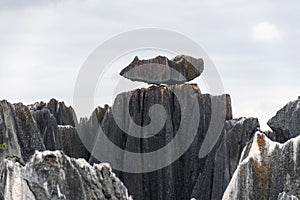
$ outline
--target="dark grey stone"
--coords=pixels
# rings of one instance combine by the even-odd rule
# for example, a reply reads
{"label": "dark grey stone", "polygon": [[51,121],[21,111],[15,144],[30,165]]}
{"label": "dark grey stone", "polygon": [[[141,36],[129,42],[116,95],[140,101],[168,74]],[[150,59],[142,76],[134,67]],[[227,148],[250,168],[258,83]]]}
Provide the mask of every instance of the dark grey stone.
{"label": "dark grey stone", "polygon": [[146,60],[141,60],[136,56],[132,62],[125,68],[120,72],[120,75],[133,81],[138,81],[145,82],[151,84],[177,84],[184,83],[188,81],[192,80],[197,77],[203,72],[204,68],[204,63],[201,58],[197,59],[189,56],[182,55],[178,56],[171,60],[164,56],[158,56],[154,58]]}
{"label": "dark grey stone", "polygon": [[53,114],[51,113],[49,109],[45,108],[44,108],[40,110],[31,111],[32,115],[34,118],[37,124],[43,139],[43,142],[47,150],[61,150],[62,148],[61,139],[62,141],[61,135],[58,128],[57,121]]}
{"label": "dark grey stone", "polygon": [[224,127],[223,132],[220,137],[218,142],[212,152],[206,158],[202,173],[198,177],[197,181],[193,189],[192,196],[196,199],[209,199],[218,200],[222,198],[223,194],[233,175],[239,163],[240,157],[243,150],[249,140],[253,137],[254,133],[258,130],[259,126],[259,121],[255,118],[240,118],[226,121]]}
{"label": "dark grey stone", "polygon": [[4,158],[7,157],[15,158],[22,163],[27,162],[36,150],[45,150],[45,147],[37,125],[28,108],[28,107],[20,103],[16,104],[12,104],[4,100],[0,102],[0,144],[6,143],[7,145],[4,151],[0,151],[0,157]]}
{"label": "dark grey stone", "polygon": [[[238,164],[243,147],[259,127],[257,118],[242,118],[232,120],[231,100],[229,95],[220,95],[225,102],[224,111],[226,120],[223,131],[215,147],[206,158],[200,159],[198,155],[200,149],[211,121],[212,109],[211,100],[220,97],[207,94],[201,94],[199,89],[196,85],[192,85],[199,103],[200,115],[200,119],[196,136],[193,142],[186,152],[176,161],[169,166],[153,172],[138,174],[128,173],[116,171],[116,173],[126,186],[135,199],[191,199],[191,197],[198,199],[221,199],[223,192],[226,188],[234,171]],[[88,124],[92,125],[89,130],[96,130],[95,126],[101,126],[108,138],[121,148],[133,152],[150,152],[161,148],[170,142],[176,134],[182,117],[180,111],[181,107],[172,91],[175,88],[180,91],[186,98],[194,98],[186,92],[189,85],[184,85],[166,86],[153,86],[148,88],[144,88],[120,94],[117,96],[112,108],[106,110],[102,110],[100,120],[98,125],[90,118]],[[129,109],[132,119],[137,124],[143,126],[149,123],[148,109],[154,104],[159,104],[163,106],[167,113],[167,118],[165,126],[154,137],[146,138],[136,138],[127,134],[120,129],[114,120],[111,110],[119,110],[120,118],[124,120],[124,127],[130,127],[130,120],[125,117],[125,109]],[[129,106],[121,105],[130,97]],[[85,132],[93,132],[88,130],[88,126],[85,126]],[[94,158],[89,161],[93,163],[98,161]],[[184,109],[188,109],[184,106],[193,106],[189,105],[182,105]],[[117,158],[122,161],[123,157]]]}
{"label": "dark grey stone", "polygon": [[[48,103],[41,102],[28,106],[21,104],[11,104],[6,101],[0,101],[0,144],[7,143],[6,149],[0,152],[0,199],[11,199],[18,196],[25,199],[128,199],[127,191],[121,182],[116,179],[110,168],[102,164],[92,167],[81,159],[77,160],[66,156],[61,152],[52,152],[48,151],[35,154],[35,150],[61,150],[71,157],[83,158],[92,164],[100,162],[88,152],[97,149],[97,130],[99,125],[113,143],[123,149],[133,152],[150,152],[161,148],[170,142],[176,134],[181,120],[181,109],[188,111],[196,105],[188,105],[188,99],[197,98],[200,111],[200,119],[195,139],[186,152],[177,160],[170,165],[162,169],[147,173],[137,174],[114,171],[124,183],[135,199],[222,199],[259,199],[282,199],[299,198],[300,192],[299,162],[300,158],[299,114],[300,100],[291,102],[278,112],[268,123],[274,132],[267,134],[271,139],[281,142],[287,141],[284,145],[270,141],[266,136],[259,132],[254,138],[254,133],[260,128],[257,118],[244,118],[232,119],[232,113],[230,95],[215,96],[201,93],[197,85],[193,84],[180,84],[164,86],[153,86],[119,94],[112,107],[96,108],[89,119],[81,119],[78,125],[74,110],[63,103],[53,99]],[[138,138],[131,136],[126,133],[132,122],[124,114],[127,108],[133,121],[140,126],[144,126],[150,123],[149,110],[153,104],[161,104],[166,111],[167,117],[165,125],[154,137],[144,138]],[[215,98],[224,101],[225,107],[217,113],[225,115],[223,130],[214,147],[206,157],[199,159],[198,154],[204,140],[212,118],[212,102]],[[118,127],[112,114],[112,110],[117,111],[125,126],[125,132]],[[182,107],[171,90],[177,89],[187,99]],[[196,94],[190,95],[185,88],[191,86]],[[118,157],[119,161],[126,163],[125,157]],[[121,104],[129,99],[129,107]],[[186,116],[187,120],[192,122],[192,116]],[[84,143],[92,144],[85,148]],[[13,193],[8,191],[20,191]]]}
{"label": "dark grey stone", "polygon": [[39,128],[45,146],[47,150],[62,150],[69,156],[76,158],[84,158],[88,161],[90,157],[90,154],[84,146],[81,141],[76,129],[75,130],[75,125],[78,125],[77,118],[74,110],[71,106],[67,107],[64,102],[60,102],[52,98],[47,104],[43,102],[38,102],[32,105],[28,106]]}
{"label": "dark grey stone", "polygon": [[84,158],[85,160],[89,160],[90,158],[90,154],[84,145],[83,145],[81,140],[75,128],[71,126],[59,126],[58,128],[61,136],[62,144],[62,149],[65,154],[71,157],[76,158]]}
{"label": "dark grey stone", "polygon": [[300,99],[296,99],[298,100],[292,101],[290,102],[277,112],[275,116],[271,118],[268,122],[268,124],[271,128],[274,131],[268,135],[272,140],[283,143],[284,142],[299,135],[300,135]]}
{"label": "dark grey stone", "polygon": [[36,102],[35,104],[31,105],[28,106],[32,113],[40,110],[48,109],[55,119],[57,125],[69,125],[74,127],[78,124],[76,115],[74,110],[71,106],[67,107],[64,102],[60,102],[55,99],[51,99],[47,104],[43,102]]}

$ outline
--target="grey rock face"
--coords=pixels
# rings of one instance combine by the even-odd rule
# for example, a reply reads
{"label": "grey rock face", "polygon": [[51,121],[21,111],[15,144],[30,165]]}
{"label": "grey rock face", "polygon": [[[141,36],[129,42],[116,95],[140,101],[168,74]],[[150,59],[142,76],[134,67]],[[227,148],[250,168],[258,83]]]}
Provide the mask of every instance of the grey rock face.
{"label": "grey rock face", "polygon": [[[232,120],[231,102],[229,95],[222,95],[226,105],[222,111],[224,112],[227,120],[225,124],[224,129],[214,149],[204,159],[199,159],[198,154],[204,140],[212,115],[212,99],[218,97],[206,94],[201,94],[199,89],[193,84],[201,113],[200,120],[196,136],[194,141],[185,153],[176,161],[169,166],[153,172],[138,174],[119,172],[116,173],[128,188],[130,194],[137,199],[191,199],[191,197],[198,199],[221,199],[223,193],[234,171],[238,164],[243,148],[259,127],[258,120],[254,118],[244,118]],[[111,141],[123,149],[134,152],[150,152],[159,149],[169,143],[176,134],[181,118],[180,110],[181,108],[174,95],[171,91],[172,87],[178,89],[187,98],[191,98],[186,91],[187,85],[177,85],[175,86],[155,86],[148,88],[136,90],[118,95],[113,106],[107,110],[101,109],[101,117],[98,118],[100,125]],[[129,110],[132,120],[139,125],[143,126],[149,122],[148,110],[154,104],[159,104],[163,106],[167,113],[168,118],[164,127],[154,137],[146,138],[136,138],[127,134],[120,129],[114,120],[111,110],[122,110],[120,118],[124,119],[125,127],[131,127],[130,120],[124,115],[125,111],[124,108]],[[86,124],[85,131],[90,132],[88,126],[92,124],[90,130],[95,129],[96,121],[91,118]],[[129,106],[121,104],[129,98]],[[98,162],[94,158],[90,162]],[[125,158],[119,157],[120,161]],[[93,141],[98,141],[94,137]]]}
{"label": "grey rock face", "polygon": [[71,106],[67,107],[64,102],[60,102],[55,99],[51,99],[47,104],[43,102],[36,102],[35,104],[31,105],[28,106],[31,112],[34,113],[38,111],[40,111],[49,110],[49,111],[56,121],[56,124],[59,125],[69,125],[74,127],[78,124],[76,115],[74,110]]}
{"label": "grey rock face", "polygon": [[[40,102],[30,106],[25,106],[21,104],[11,104],[5,101],[0,101],[0,144],[5,142],[8,148],[0,152],[0,199],[129,199],[125,186],[115,177],[110,168],[103,164],[91,166],[82,159],[76,159],[70,158],[60,151],[52,152],[48,151],[35,153],[35,150],[43,151],[47,149],[54,150],[58,149],[75,158],[83,158],[93,164],[100,162],[89,153],[82,143],[82,139],[87,139],[92,152],[96,149],[98,139],[96,132],[99,125],[113,143],[123,149],[133,152],[150,152],[161,148],[169,143],[177,133],[182,116],[181,109],[189,109],[196,105],[181,106],[172,91],[176,89],[185,97],[186,102],[191,98],[197,99],[199,108],[201,112],[196,136],[193,142],[186,152],[177,160],[170,165],[162,169],[147,173],[137,174],[114,171],[128,188],[129,192],[136,199],[222,199],[292,199],[299,198],[300,193],[299,160],[300,139],[297,135],[299,120],[299,100],[290,103],[281,110],[268,122],[274,131],[272,139],[279,141],[289,140],[283,144],[273,142],[261,133],[253,134],[260,128],[257,118],[246,118],[232,119],[231,101],[229,95],[214,96],[201,93],[197,85],[179,84],[181,85],[154,86],[123,93],[118,95],[112,107],[96,108],[90,119],[82,119],[75,130],[77,122],[74,110],[53,99],[48,104]],[[155,104],[161,104],[167,113],[166,125],[153,137],[145,138],[137,138],[127,134],[127,130],[131,127],[133,122],[141,126],[147,125],[150,121],[149,113],[150,107]],[[225,118],[223,130],[214,147],[206,157],[199,159],[198,154],[204,142],[213,114],[212,103],[214,99],[224,101],[225,107],[218,114],[224,113]],[[112,110],[117,111],[125,126],[125,131],[121,130],[112,114]],[[186,90],[191,85],[195,93],[192,97]],[[125,156],[116,158],[126,163]],[[125,115],[125,111],[130,112],[130,119]],[[129,100],[129,106],[124,105],[125,100]],[[191,119],[191,115],[186,118]]]}
{"label": "grey rock face", "polygon": [[290,102],[277,112],[275,116],[271,118],[268,122],[268,124],[274,132],[269,136],[272,140],[283,143],[284,142],[291,138],[293,138],[299,135],[300,135],[300,99],[293,101]]}
{"label": "grey rock face", "polygon": [[[30,106],[26,106],[22,104],[11,104],[6,101],[0,101],[0,144],[7,143],[6,149],[0,151],[0,199],[88,199],[129,199],[126,188],[112,172],[110,167],[104,164],[99,164],[92,167],[83,159],[76,160],[76,159],[67,157],[64,153],[58,151],[52,152],[43,150],[49,149],[53,150],[60,149],[64,151],[72,157],[89,159],[90,155],[84,146],[83,146],[76,130],[73,126],[77,123],[75,113],[71,107],[67,108],[64,104],[53,99],[47,104],[41,102]],[[44,152],[36,152],[37,149]]]}
{"label": "grey rock face", "polygon": [[59,132],[61,135],[62,145],[62,149],[64,153],[71,157],[76,158],[83,158],[87,160],[91,159],[90,158],[90,154],[83,144],[75,128],[71,126],[65,126],[59,125],[58,128]]}
{"label": "grey rock face", "polygon": [[58,102],[57,100],[53,99],[51,99],[47,106],[46,106],[54,116],[56,118],[58,126],[59,125],[69,125],[74,127],[78,124],[77,122],[77,118],[75,114],[75,112],[71,106],[67,107],[64,102]]}
{"label": "grey rock face", "polygon": [[283,144],[271,141],[262,133],[257,132],[252,142],[246,146],[243,152],[241,161],[230,182],[224,194],[223,199],[225,200],[230,199],[238,199],[242,200],[251,199],[255,199],[270,200],[277,199],[282,191],[288,191],[289,194],[294,194],[298,199],[300,196],[300,172],[299,174],[300,166],[300,136],[290,140]]}
{"label": "grey rock face", "polygon": [[77,158],[85,158],[87,161],[91,155],[89,153],[83,145],[77,132],[75,126],[78,124],[77,119],[75,112],[71,106],[67,107],[64,102],[59,102],[55,99],[51,99],[47,104],[43,102],[38,102],[32,105],[28,106],[30,110],[32,115],[36,122],[40,131],[43,142],[47,150],[62,150],[69,156]]}
{"label": "grey rock face", "polygon": [[224,127],[223,132],[220,138],[213,151],[206,158],[202,173],[199,174],[197,181],[194,187],[192,192],[192,196],[196,199],[210,199],[217,200],[222,198],[223,194],[229,183],[234,172],[239,164],[240,156],[244,148],[249,140],[253,137],[254,133],[258,130],[259,126],[259,121],[255,118],[240,118],[226,121]]}
{"label": "grey rock face", "polygon": [[84,159],[79,159],[69,158],[59,151],[46,151],[42,152],[36,152],[28,163],[24,166],[17,162],[5,158],[0,166],[0,191],[2,191],[2,195],[4,200],[27,199],[39,200],[44,199],[70,199],[74,200],[107,199],[117,200],[122,199],[124,200],[131,199],[128,195],[127,190],[123,184],[112,172],[110,166],[107,164],[99,164],[92,166],[87,163]]}
{"label": "grey rock face", "polygon": [[61,140],[62,140],[60,132],[58,128],[58,127],[56,119],[49,109],[43,108],[42,109],[33,111],[31,111],[32,115],[36,122],[40,131],[43,142],[47,150],[61,150],[62,148]]}
{"label": "grey rock face", "polygon": [[193,79],[199,76],[203,72],[204,68],[203,64],[205,64],[201,58],[197,59],[189,56],[182,55],[174,58],[175,59],[170,60],[166,57],[162,56],[158,56],[154,58],[146,60],[140,60],[136,56],[133,61],[125,68],[119,74],[133,81],[139,81],[148,83],[153,84],[175,84],[184,83]]}
{"label": "grey rock face", "polygon": [[28,107],[20,103],[18,104],[11,104],[4,100],[5,101],[0,101],[0,144],[5,143],[7,144],[5,151],[0,151],[0,158],[10,157],[18,160],[22,163],[27,162],[32,155],[34,154],[35,150],[45,150],[45,147],[37,125],[28,108]]}
{"label": "grey rock face", "polygon": [[298,200],[298,198],[292,195],[289,195],[284,192],[282,194],[281,192],[278,196],[278,199],[276,200]]}
{"label": "grey rock face", "polygon": [[[84,144],[90,144],[88,150],[89,156],[86,160],[90,162],[91,163],[95,163],[100,162],[92,156],[91,156],[90,152],[92,152],[94,148],[95,147],[93,147],[96,142],[97,138],[97,132],[99,127],[102,123],[103,119],[106,118],[109,107],[108,105],[105,105],[104,108],[98,107],[96,108],[89,119],[85,118],[81,118],[78,126],[76,130],[78,134],[80,141]],[[121,141],[121,137],[120,140],[118,141]],[[106,128],[109,129],[109,127]]]}

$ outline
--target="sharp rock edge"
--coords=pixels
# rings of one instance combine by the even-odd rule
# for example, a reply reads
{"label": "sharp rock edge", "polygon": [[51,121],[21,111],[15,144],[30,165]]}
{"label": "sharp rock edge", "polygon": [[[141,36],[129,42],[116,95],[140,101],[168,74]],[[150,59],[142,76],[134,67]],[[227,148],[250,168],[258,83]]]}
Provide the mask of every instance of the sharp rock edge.
{"label": "sharp rock edge", "polygon": [[275,141],[283,143],[290,139],[298,136],[300,132],[300,99],[298,98],[297,100],[291,101],[278,111],[275,116],[271,118],[268,122],[268,124],[273,131],[267,136],[271,139]]}
{"label": "sharp rock edge", "polygon": [[[272,141],[264,134],[257,131],[251,144],[250,142],[245,148],[241,157],[242,158],[223,196],[223,200],[240,199],[265,199],[269,200],[278,198],[280,192],[288,191],[288,195],[293,195],[298,198],[300,197],[300,172],[299,174],[300,166],[300,136],[289,140],[283,144]],[[250,149],[246,149],[250,147]]]}
{"label": "sharp rock edge", "polygon": [[3,159],[0,169],[0,187],[2,192],[2,198],[6,200],[19,200],[34,199],[38,200],[43,199],[70,199],[79,200],[100,199],[129,200],[133,199],[128,194],[126,187],[123,184],[115,175],[112,171],[111,167],[106,163],[95,164],[92,166],[83,159],[78,159],[70,158],[60,151],[47,151],[39,152],[37,150],[28,163],[24,167],[19,163],[9,159]]}

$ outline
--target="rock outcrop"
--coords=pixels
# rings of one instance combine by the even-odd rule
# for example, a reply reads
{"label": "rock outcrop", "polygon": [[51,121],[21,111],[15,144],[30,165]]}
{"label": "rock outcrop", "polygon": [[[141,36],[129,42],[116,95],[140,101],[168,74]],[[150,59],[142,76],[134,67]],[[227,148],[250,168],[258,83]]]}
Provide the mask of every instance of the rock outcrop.
{"label": "rock outcrop", "polygon": [[47,104],[43,102],[38,102],[32,105],[28,106],[33,117],[37,124],[40,131],[43,142],[47,150],[63,150],[68,156],[78,158],[84,158],[88,161],[90,154],[87,150],[82,143],[75,127],[78,126],[77,118],[74,110],[71,106],[67,107],[64,102],[60,102],[52,98]]}
{"label": "rock outcrop", "polygon": [[[77,121],[75,113],[71,107],[67,107],[62,103],[53,99],[47,104],[42,102],[27,106],[20,103],[16,104],[11,104],[4,100],[0,102],[0,144],[5,144],[3,149],[0,149],[0,199],[10,200],[21,199],[76,199],[80,200],[85,199],[129,199],[126,188],[114,174],[109,166],[105,164],[89,165],[84,159],[89,160],[90,154],[83,145],[75,128]],[[72,158],[59,151],[52,152],[47,150],[62,150]]]}
{"label": "rock outcrop", "polygon": [[271,118],[268,122],[268,124],[271,128],[274,131],[268,135],[272,140],[283,143],[289,139],[296,137],[300,134],[300,99],[298,98],[297,100],[293,101],[290,102],[277,112],[275,116]]}
{"label": "rock outcrop", "polygon": [[36,152],[28,163],[24,166],[18,162],[10,159],[5,159],[1,162],[0,169],[0,195],[1,199],[9,200],[22,199],[42,200],[43,199],[65,199],[80,200],[101,199],[124,200],[131,199],[128,195],[127,190],[123,184],[114,174],[108,164],[97,164],[92,166],[83,159],[76,159],[65,156],[65,154],[59,151],[46,151],[42,152]]}
{"label": "rock outcrop", "polygon": [[[151,172],[139,174],[129,173],[118,171],[116,173],[128,188],[130,194],[137,199],[190,199],[193,197],[197,199],[221,199],[222,196],[239,161],[241,153],[247,142],[259,127],[257,118],[248,118],[232,119],[231,103],[229,95],[214,96],[207,94],[201,94],[199,89],[194,85],[190,85],[194,88],[195,96],[190,96],[186,89],[189,85],[177,85],[175,86],[154,86],[120,94],[117,96],[112,108],[97,108],[94,113],[108,138],[121,148],[131,152],[151,152],[161,148],[168,144],[177,133],[181,118],[181,114],[180,109],[190,109],[183,107],[187,105],[194,107],[188,104],[180,105],[172,91],[177,89],[187,99],[196,98],[200,109],[200,118],[197,133],[193,142],[186,152],[177,160],[169,166],[162,169]],[[126,111],[123,109],[128,109],[133,121],[142,127],[150,121],[148,111],[153,104],[162,105],[166,111],[168,117],[164,126],[154,137],[144,138],[137,138],[127,134],[132,122],[125,116]],[[225,123],[223,131],[214,148],[205,158],[201,159],[197,156],[202,145],[211,121],[212,115],[212,102],[215,97],[221,99],[226,106],[220,112],[225,113],[224,123]],[[84,122],[84,132],[94,132],[98,125],[95,121],[95,117],[92,117]],[[112,110],[123,110],[119,114],[121,119],[126,119],[123,126],[128,128],[125,131],[120,129],[114,119]],[[90,162],[98,162],[93,156]],[[125,157],[116,158],[126,162]],[[98,141],[94,137],[90,141]],[[185,117],[192,121],[191,116]],[[129,102],[129,106],[125,104]]]}
{"label": "rock outcrop", "polygon": [[20,103],[16,104],[12,104],[4,100],[0,102],[0,144],[6,143],[6,147],[4,151],[0,151],[0,158],[14,158],[18,160],[22,163],[29,161],[30,157],[34,154],[35,150],[45,150],[45,146],[37,125],[28,108],[28,107]]}
{"label": "rock outcrop", "polygon": [[120,72],[120,75],[133,81],[138,81],[145,82],[151,84],[179,84],[184,83],[193,79],[199,76],[203,72],[204,68],[204,64],[203,59],[199,58],[199,59],[194,58],[190,56],[180,55],[171,60],[164,56],[158,56],[154,58],[146,60],[141,60],[136,56],[132,62],[125,68]]}
{"label": "rock outcrop", "polygon": [[[122,93],[117,96],[112,107],[96,108],[89,119],[81,119],[78,124],[74,109],[52,98],[49,103],[40,102],[29,106],[21,104],[11,104],[6,101],[0,101],[0,144],[4,144],[5,149],[0,151],[0,199],[130,199],[128,193],[133,195],[134,199],[211,199],[215,200],[224,199],[254,199],[271,200],[299,199],[300,195],[300,168],[299,164],[300,158],[299,99],[288,104],[275,115],[268,123],[274,132],[269,133],[268,137],[259,131],[259,124],[257,118],[244,118],[232,119],[231,101],[230,96],[225,94],[217,96],[202,94],[196,84],[177,84],[179,85],[153,86]],[[98,163],[105,160],[99,160],[93,155],[97,154],[99,138],[97,131],[100,125],[107,138],[120,148],[128,152],[148,153],[158,150],[167,145],[180,133],[181,120],[185,120],[183,131],[195,126],[193,122],[197,122],[193,141],[183,154],[171,164],[160,169],[142,173],[135,173],[113,170],[107,165]],[[222,123],[222,132],[216,136],[216,142],[204,157],[199,157],[202,147],[206,141],[208,132],[215,114],[224,116]],[[145,127],[155,121],[164,121],[161,128],[155,135],[149,135],[150,129],[141,129],[140,135],[135,135],[130,131],[135,124],[141,127]],[[165,110],[165,115],[159,113],[154,119],[152,107],[158,104]],[[128,162],[125,154],[113,159],[124,164]],[[195,121],[193,113],[195,108],[199,109],[199,121]],[[219,109],[214,110],[213,102],[218,102],[224,104]],[[136,164],[146,161],[137,160]],[[286,142],[281,144],[273,141]],[[161,154],[160,159],[165,158]],[[175,96],[179,93],[181,97]]]}
{"label": "rock outcrop", "polygon": [[263,134],[264,133],[257,132],[252,142],[245,147],[242,155],[240,163],[231,180],[229,185],[224,193],[223,200],[239,199],[242,200],[254,199],[271,200],[279,198],[282,198],[287,195],[280,195],[284,190],[289,195],[293,195],[299,198],[300,196],[300,136],[290,140],[283,144],[272,141]]}
{"label": "rock outcrop", "polygon": [[211,153],[207,157],[204,164],[202,173],[198,175],[197,181],[193,189],[191,197],[193,197],[196,199],[210,199],[217,200],[222,198],[223,194],[229,183],[239,163],[241,153],[249,140],[253,137],[254,133],[259,129],[259,124],[257,118],[240,118],[226,121],[224,127],[223,131],[220,137],[218,142]]}

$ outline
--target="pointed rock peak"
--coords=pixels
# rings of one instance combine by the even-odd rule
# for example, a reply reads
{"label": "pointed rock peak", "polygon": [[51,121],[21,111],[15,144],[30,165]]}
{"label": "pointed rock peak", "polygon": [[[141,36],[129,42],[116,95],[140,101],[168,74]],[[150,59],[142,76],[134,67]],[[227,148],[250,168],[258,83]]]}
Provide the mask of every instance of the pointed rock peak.
{"label": "pointed rock peak", "polygon": [[34,103],[35,104],[28,105],[28,108],[31,110],[29,111],[34,111],[41,110],[46,107],[46,103],[42,101],[38,102]]}
{"label": "pointed rock peak", "polygon": [[4,99],[0,101],[0,103],[6,103],[7,105],[8,101],[5,99]]}
{"label": "pointed rock peak", "polygon": [[[272,141],[264,134],[260,132],[256,132],[252,142],[244,148],[242,155],[245,159],[242,159],[231,180],[223,196],[223,200],[240,199],[280,199],[278,193],[285,190],[288,182],[289,193],[299,196],[300,192],[299,187],[296,183],[299,181],[299,174],[296,169],[299,169],[300,136],[289,140],[283,144]],[[283,193],[280,197],[286,196]]]}
{"label": "pointed rock peak", "polygon": [[54,98],[53,98],[47,103],[47,107],[50,108],[52,107],[53,108],[59,109],[61,106],[61,108],[71,110],[73,112],[74,110],[72,106],[71,105],[67,106],[64,101],[60,101]]}
{"label": "pointed rock peak", "polygon": [[140,61],[139,60],[138,55],[137,57],[136,55],[133,61],[134,62]]}
{"label": "pointed rock peak", "polygon": [[[255,135],[252,143],[251,148],[248,155],[249,159],[250,157],[256,160],[261,161],[265,155],[266,156],[267,156],[271,154],[275,148],[278,143],[274,142],[272,142],[269,138],[265,136],[265,134],[258,131]],[[248,157],[245,155],[241,157]]]}

